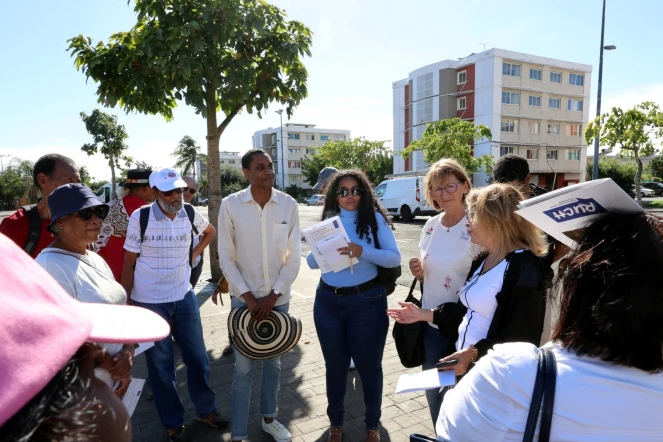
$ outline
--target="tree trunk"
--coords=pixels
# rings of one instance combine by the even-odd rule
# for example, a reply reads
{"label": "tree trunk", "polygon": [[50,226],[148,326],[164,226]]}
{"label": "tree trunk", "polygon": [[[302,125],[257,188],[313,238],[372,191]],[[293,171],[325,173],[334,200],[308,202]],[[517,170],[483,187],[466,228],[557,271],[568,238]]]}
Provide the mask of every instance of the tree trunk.
{"label": "tree trunk", "polygon": [[643,206],[641,194],[640,189],[640,182],[642,174],[643,168],[642,161],[639,155],[639,147],[636,145],[634,145],[633,148],[635,160],[636,160],[637,168],[636,174],[634,179],[635,183],[635,190],[636,196],[638,203],[641,207]]}
{"label": "tree trunk", "polygon": [[[217,126],[215,88],[212,83],[207,83],[206,88],[207,120],[207,149],[208,193],[208,214],[209,220],[218,233],[218,220],[221,202],[222,198],[220,184],[219,143],[220,134],[218,133]],[[212,281],[217,281],[221,276],[218,251],[218,235],[213,238],[209,246],[210,250],[210,264],[212,277]]]}
{"label": "tree trunk", "polygon": [[113,156],[111,156],[109,160],[109,164],[111,169],[111,182],[110,199],[113,199],[115,195],[116,183],[115,165],[115,161]]}

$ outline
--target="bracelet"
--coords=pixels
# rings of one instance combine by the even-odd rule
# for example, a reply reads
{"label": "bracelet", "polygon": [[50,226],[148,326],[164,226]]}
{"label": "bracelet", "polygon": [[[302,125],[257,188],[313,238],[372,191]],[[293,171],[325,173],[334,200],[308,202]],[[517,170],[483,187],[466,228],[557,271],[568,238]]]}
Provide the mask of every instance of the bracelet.
{"label": "bracelet", "polygon": [[474,345],[470,345],[468,348],[474,351],[474,356],[470,362],[472,363],[476,363],[477,359],[478,359],[479,351]]}

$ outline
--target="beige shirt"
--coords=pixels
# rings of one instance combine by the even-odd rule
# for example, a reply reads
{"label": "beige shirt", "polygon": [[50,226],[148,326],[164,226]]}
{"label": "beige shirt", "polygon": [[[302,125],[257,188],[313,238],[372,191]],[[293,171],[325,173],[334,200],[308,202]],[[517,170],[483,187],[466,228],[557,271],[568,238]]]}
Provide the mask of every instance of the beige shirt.
{"label": "beige shirt", "polygon": [[229,284],[230,294],[243,300],[240,295],[249,291],[257,298],[266,297],[273,289],[283,294],[277,299],[276,306],[290,302],[290,288],[297,276],[301,262],[301,234],[299,226],[298,206],[295,200],[283,192],[273,189],[271,198],[263,208],[254,200],[250,187],[224,198],[220,208],[218,227],[219,260],[223,273]]}

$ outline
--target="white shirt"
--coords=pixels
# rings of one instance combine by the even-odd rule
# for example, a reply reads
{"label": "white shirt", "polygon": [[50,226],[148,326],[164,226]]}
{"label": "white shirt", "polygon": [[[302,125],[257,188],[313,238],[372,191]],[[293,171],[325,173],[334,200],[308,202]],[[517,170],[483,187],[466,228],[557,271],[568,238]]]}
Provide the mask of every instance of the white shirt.
{"label": "white shirt", "polygon": [[460,290],[460,302],[468,309],[459,327],[459,336],[455,346],[458,351],[469,347],[487,336],[497,305],[496,295],[502,290],[505,272],[507,268],[507,261],[504,259],[482,275],[485,260]]}
{"label": "white shirt", "polygon": [[219,214],[218,235],[219,258],[223,273],[229,284],[230,294],[243,300],[240,295],[249,291],[257,298],[266,297],[273,289],[283,294],[278,298],[276,305],[286,304],[290,299],[290,287],[297,276],[301,262],[301,234],[299,226],[298,207],[295,199],[273,188],[271,198],[263,208],[254,200],[250,187],[224,198]]}
{"label": "white shirt", "polygon": [[[458,301],[458,291],[465,281],[474,258],[482,250],[479,246],[472,244],[465,224],[467,220],[465,217],[455,225],[448,229],[441,224],[441,213],[427,221],[422,231],[419,245],[420,251],[420,259],[424,273],[424,290],[422,304],[423,309],[433,309],[444,303]],[[433,323],[429,322],[432,327],[437,328]]]}
{"label": "white shirt", "polygon": [[[650,374],[637,369],[617,365],[594,358],[582,357],[549,342],[545,347],[551,349],[557,358],[557,381],[550,440],[558,442],[572,441],[587,442],[660,442],[663,438],[663,420],[660,415],[663,408],[663,374]],[[528,343],[498,344],[452,389],[445,396],[436,426],[438,440],[497,442],[522,440],[537,369],[536,347]],[[538,430],[534,440],[538,439]]]}
{"label": "white shirt", "polygon": [[[136,210],[130,217],[124,249],[128,251],[141,254],[137,260],[134,275],[134,282],[130,297],[136,301],[146,303],[164,303],[181,301],[191,289],[190,281],[191,267],[189,261],[189,256],[192,234],[192,225],[183,207],[172,220],[166,217],[156,201],[151,205],[150,214],[144,240],[141,244],[140,231],[140,210]],[[194,224],[199,232],[205,231],[209,223],[194,207]]]}

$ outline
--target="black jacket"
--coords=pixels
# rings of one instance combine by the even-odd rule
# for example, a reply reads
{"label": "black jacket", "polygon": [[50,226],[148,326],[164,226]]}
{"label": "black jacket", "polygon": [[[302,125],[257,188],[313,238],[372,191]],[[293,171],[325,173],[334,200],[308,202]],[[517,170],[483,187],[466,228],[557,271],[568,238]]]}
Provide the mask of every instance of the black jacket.
{"label": "black jacket", "polygon": [[[507,264],[502,289],[496,296],[497,306],[486,337],[475,344],[481,358],[496,344],[511,342],[527,342],[539,346],[543,329],[546,305],[547,278],[545,270],[540,258],[528,250],[519,253],[511,252],[505,257]],[[454,303],[445,303],[435,309],[433,321],[452,347],[458,339],[458,329],[468,309],[460,302]],[[483,254],[473,261],[468,277],[469,280],[487,257]]]}

